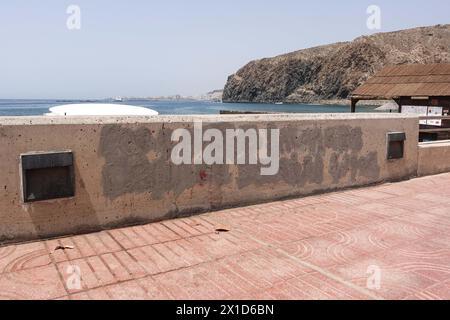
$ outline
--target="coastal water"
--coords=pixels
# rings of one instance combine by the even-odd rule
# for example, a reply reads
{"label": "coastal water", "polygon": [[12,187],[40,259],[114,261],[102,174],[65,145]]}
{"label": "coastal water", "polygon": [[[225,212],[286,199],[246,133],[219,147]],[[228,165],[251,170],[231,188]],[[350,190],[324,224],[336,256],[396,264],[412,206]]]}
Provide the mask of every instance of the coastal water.
{"label": "coastal water", "polygon": [[[311,105],[297,104],[293,105],[259,104],[235,103],[224,103],[200,101],[167,101],[145,100],[129,100],[120,103],[124,104],[145,107],[153,109],[164,115],[211,114],[219,114],[220,110],[237,111],[283,112],[296,113],[342,113],[349,112],[349,107],[340,105]],[[66,100],[0,100],[0,116],[25,116],[42,115],[49,112],[49,108],[59,105],[77,103],[89,102],[102,103],[111,103],[110,101],[98,100],[94,101]],[[375,112],[375,107],[363,107],[357,108],[359,112]]]}

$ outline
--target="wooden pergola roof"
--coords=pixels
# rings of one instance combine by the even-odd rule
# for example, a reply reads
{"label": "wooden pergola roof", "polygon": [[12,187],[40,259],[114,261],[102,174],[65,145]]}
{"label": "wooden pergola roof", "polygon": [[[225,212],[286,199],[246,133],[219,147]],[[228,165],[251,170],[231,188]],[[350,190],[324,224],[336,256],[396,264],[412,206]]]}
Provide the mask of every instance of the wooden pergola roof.
{"label": "wooden pergola roof", "polygon": [[396,99],[400,97],[414,97],[418,96],[435,97],[450,97],[450,64],[416,64],[414,65],[399,65],[386,67],[369,79],[366,83],[356,89],[351,95],[351,99],[366,100],[383,100]]}

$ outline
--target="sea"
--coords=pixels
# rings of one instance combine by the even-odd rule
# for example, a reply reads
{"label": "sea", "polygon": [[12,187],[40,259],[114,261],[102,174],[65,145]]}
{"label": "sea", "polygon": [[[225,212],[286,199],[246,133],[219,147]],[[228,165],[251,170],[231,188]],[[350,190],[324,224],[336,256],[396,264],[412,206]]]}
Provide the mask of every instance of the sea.
{"label": "sea", "polygon": [[[304,113],[346,113],[350,112],[349,106],[337,105],[286,104],[269,104],[247,103],[225,103],[205,101],[196,101],[172,100],[168,101],[156,100],[127,100],[122,102],[112,102],[114,103],[145,107],[152,109],[163,115],[194,115],[219,114],[221,110],[234,111],[271,112]],[[98,100],[10,100],[0,100],[0,116],[35,116],[42,115],[49,112],[49,108],[60,105],[78,103],[113,103],[110,101]],[[357,108],[357,112],[375,112],[376,105]]]}

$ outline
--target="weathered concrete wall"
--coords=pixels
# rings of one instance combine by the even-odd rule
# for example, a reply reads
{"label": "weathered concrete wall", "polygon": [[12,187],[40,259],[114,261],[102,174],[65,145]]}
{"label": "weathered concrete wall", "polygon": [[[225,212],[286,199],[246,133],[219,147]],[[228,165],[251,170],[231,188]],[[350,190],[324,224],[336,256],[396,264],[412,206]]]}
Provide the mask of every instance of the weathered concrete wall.
{"label": "weathered concrete wall", "polygon": [[[0,242],[24,240],[76,233],[175,217],[183,214],[254,203],[348,187],[360,186],[384,181],[405,179],[417,174],[418,121],[416,117],[393,115],[343,114],[339,115],[279,115],[155,117],[151,118],[73,118],[63,119],[39,117],[27,118],[0,118]],[[276,176],[260,176],[260,165],[174,165],[170,158],[172,147],[177,143],[171,142],[171,133],[179,127],[192,131],[194,121],[203,121],[204,129],[267,128],[280,129],[280,170]],[[73,198],[24,204],[21,199],[19,164],[19,154],[35,151],[52,151],[73,150],[75,162],[76,194]],[[386,134],[392,131],[404,131],[407,136],[404,160],[387,161]]]}
{"label": "weathered concrete wall", "polygon": [[421,143],[419,144],[418,163],[418,175],[421,176],[432,175],[446,172],[450,172],[450,141],[441,141],[439,142],[433,142]]}

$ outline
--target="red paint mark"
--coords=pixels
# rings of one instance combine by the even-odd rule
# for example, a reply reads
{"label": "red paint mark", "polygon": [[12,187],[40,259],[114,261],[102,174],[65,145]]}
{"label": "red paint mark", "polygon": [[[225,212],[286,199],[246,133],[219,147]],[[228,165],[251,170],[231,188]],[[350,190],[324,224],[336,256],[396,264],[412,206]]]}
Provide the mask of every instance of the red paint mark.
{"label": "red paint mark", "polygon": [[201,170],[199,174],[201,180],[204,181],[205,181],[208,176],[206,172],[207,171]]}

